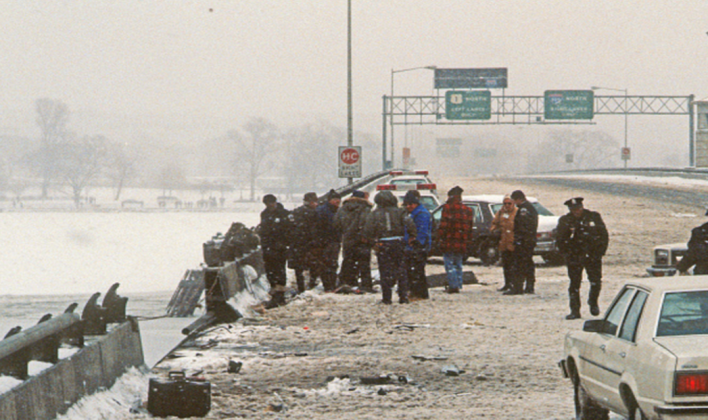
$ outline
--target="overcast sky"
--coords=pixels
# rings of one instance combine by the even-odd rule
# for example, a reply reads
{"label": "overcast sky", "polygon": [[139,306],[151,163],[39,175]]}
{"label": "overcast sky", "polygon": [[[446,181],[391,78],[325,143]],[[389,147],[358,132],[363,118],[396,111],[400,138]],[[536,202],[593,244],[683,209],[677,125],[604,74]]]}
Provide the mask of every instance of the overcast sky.
{"label": "overcast sky", "polygon": [[[183,0],[66,0],[1,0],[0,74],[2,78],[0,134],[35,134],[33,102],[42,96],[62,100],[72,109],[71,128],[86,134],[103,134],[113,137],[138,136],[146,125],[169,127],[189,137],[209,138],[241,125],[249,116],[263,116],[285,125],[325,118],[335,124],[346,127],[347,0]],[[354,129],[380,136],[382,96],[390,93],[391,70],[432,65],[442,68],[507,67],[509,76],[507,95],[542,95],[546,89],[586,89],[594,85],[628,89],[630,94],[708,96],[708,2],[704,0],[592,0],[352,0],[353,20]],[[432,71],[422,70],[396,74],[396,95],[429,95],[432,91]],[[139,117],[143,123],[132,126],[125,122]]]}

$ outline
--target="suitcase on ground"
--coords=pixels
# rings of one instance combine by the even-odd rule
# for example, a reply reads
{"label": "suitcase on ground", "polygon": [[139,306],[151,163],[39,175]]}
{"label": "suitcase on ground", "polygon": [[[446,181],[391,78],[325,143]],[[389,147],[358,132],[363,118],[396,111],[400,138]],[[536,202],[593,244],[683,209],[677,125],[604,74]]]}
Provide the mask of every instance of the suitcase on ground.
{"label": "suitcase on ground", "polygon": [[211,387],[209,381],[186,377],[184,372],[170,372],[168,379],[150,379],[148,394],[148,412],[156,417],[176,416],[181,418],[190,417],[203,417],[209,412],[211,403]]}

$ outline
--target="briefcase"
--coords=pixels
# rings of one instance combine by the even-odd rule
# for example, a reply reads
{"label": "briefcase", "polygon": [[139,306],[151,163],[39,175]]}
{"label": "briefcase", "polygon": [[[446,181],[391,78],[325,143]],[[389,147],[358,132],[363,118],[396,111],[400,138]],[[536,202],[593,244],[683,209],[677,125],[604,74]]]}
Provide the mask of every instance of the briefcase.
{"label": "briefcase", "polygon": [[203,417],[209,412],[211,403],[211,387],[208,381],[192,377],[186,377],[185,372],[170,372],[168,379],[157,379],[151,378],[149,382],[148,401],[148,412],[157,417],[177,416],[181,418],[190,417]]}

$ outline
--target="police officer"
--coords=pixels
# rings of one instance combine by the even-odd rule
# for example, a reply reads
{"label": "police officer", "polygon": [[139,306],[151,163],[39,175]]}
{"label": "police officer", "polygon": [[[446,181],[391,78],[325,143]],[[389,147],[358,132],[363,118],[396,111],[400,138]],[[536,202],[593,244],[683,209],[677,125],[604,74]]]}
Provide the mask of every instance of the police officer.
{"label": "police officer", "polygon": [[582,196],[567,200],[564,204],[569,208],[569,213],[560,217],[557,230],[557,243],[559,250],[566,258],[568,274],[570,281],[569,290],[568,288],[571,313],[565,317],[569,320],[580,318],[580,289],[583,268],[585,269],[590,285],[588,302],[592,316],[598,316],[600,312],[598,300],[601,289],[602,267],[602,258],[605,254],[608,246],[609,240],[607,229],[599,213],[584,208]]}
{"label": "police officer", "polygon": [[317,273],[313,265],[313,258],[311,250],[317,234],[317,218],[315,210],[318,205],[318,198],[316,193],[312,192],[307,192],[303,198],[303,205],[293,210],[292,214],[294,221],[291,244],[291,254],[288,263],[290,268],[294,269],[299,294],[305,292],[305,279],[304,272],[308,271],[310,276],[309,287],[311,289],[315,287]]}
{"label": "police officer", "polygon": [[[688,243],[688,253],[677,263],[677,268],[681,275],[687,275],[689,268],[695,265],[693,274],[697,275],[702,274],[708,274],[708,222],[702,225],[693,229],[692,228],[691,237]],[[708,211],[705,215],[708,216]]]}
{"label": "police officer", "polygon": [[513,272],[511,288],[503,293],[505,295],[517,295],[525,293],[532,294],[535,292],[535,267],[533,259],[533,253],[536,243],[536,236],[538,225],[538,214],[535,208],[526,198],[525,194],[520,190],[515,190],[510,196],[517,206],[517,211],[514,221],[514,249],[512,255],[512,260]]}
{"label": "police officer", "polygon": [[265,304],[268,309],[285,304],[286,268],[288,250],[291,234],[293,218],[289,211],[284,208],[282,204],[277,202],[276,196],[267,193],[262,200],[266,207],[261,213],[261,222],[257,230],[261,240],[261,246],[266,274],[271,288],[271,300]]}

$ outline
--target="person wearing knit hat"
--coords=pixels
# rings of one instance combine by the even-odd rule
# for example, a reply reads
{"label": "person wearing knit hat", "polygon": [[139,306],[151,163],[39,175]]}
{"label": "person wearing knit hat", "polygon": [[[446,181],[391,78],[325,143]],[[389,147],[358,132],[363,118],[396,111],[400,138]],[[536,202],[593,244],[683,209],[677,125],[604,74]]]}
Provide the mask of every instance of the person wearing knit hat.
{"label": "person wearing knit hat", "polygon": [[556,243],[561,254],[565,256],[570,283],[568,290],[569,296],[570,314],[565,317],[569,320],[577,319],[581,317],[580,309],[581,305],[580,290],[583,269],[586,273],[590,284],[588,299],[591,315],[598,316],[600,312],[598,301],[601,289],[602,269],[602,259],[608,247],[609,239],[606,227],[599,213],[584,208],[582,196],[568,199],[564,204],[569,208],[569,213],[560,217],[557,228],[557,236]]}
{"label": "person wearing knit hat", "polygon": [[413,239],[407,230],[404,236],[404,241],[407,245],[405,251],[405,256],[408,275],[409,293],[409,300],[414,301],[429,298],[429,294],[425,269],[428,253],[431,248],[432,237],[431,233],[432,221],[431,214],[424,206],[420,204],[419,197],[420,193],[416,190],[409,190],[404,197],[403,204],[414,223],[416,228],[416,234]]}
{"label": "person wearing knit hat", "polygon": [[461,187],[457,186],[456,186],[452,188],[447,192],[448,197],[453,196],[461,196],[463,192],[463,190]]}
{"label": "person wearing knit hat", "polygon": [[460,293],[463,283],[462,263],[472,250],[467,248],[473,237],[473,226],[474,214],[472,210],[461,202],[462,188],[455,186],[448,193],[448,200],[443,206],[437,233],[440,243],[440,249],[443,254],[443,259],[448,282],[447,293]]}
{"label": "person wearing knit hat", "polygon": [[327,194],[327,200],[317,206],[316,211],[317,218],[315,247],[313,251],[318,255],[317,260],[318,267],[317,271],[321,277],[325,292],[334,292],[337,286],[337,273],[339,256],[341,244],[341,231],[336,228],[334,224],[335,215],[341,203],[341,194],[332,189]]}
{"label": "person wearing knit hat", "polygon": [[291,242],[290,257],[288,261],[288,266],[295,271],[298,293],[302,293],[306,291],[305,278],[305,272],[309,272],[309,281],[308,288],[313,289],[316,285],[318,273],[316,268],[313,263],[314,259],[312,253],[311,245],[315,240],[316,218],[315,209],[318,204],[318,198],[316,193],[312,192],[307,192],[303,198],[303,205],[293,210],[293,233]]}
{"label": "person wearing knit hat", "polygon": [[257,229],[261,244],[261,248],[266,276],[270,285],[271,300],[265,304],[267,310],[285,304],[286,268],[288,249],[292,235],[292,226],[293,218],[289,211],[284,208],[282,204],[277,202],[276,196],[267,193],[262,200],[266,207],[261,213],[261,221]]}
{"label": "person wearing knit hat", "polygon": [[359,190],[354,190],[349,198],[345,199],[341,207],[337,210],[334,220],[335,228],[342,233],[342,261],[339,276],[340,287],[346,285],[355,292],[373,292],[373,286],[370,262],[371,258],[371,247],[367,241],[363,240],[362,233],[366,218],[374,205],[366,199],[366,194]]}

